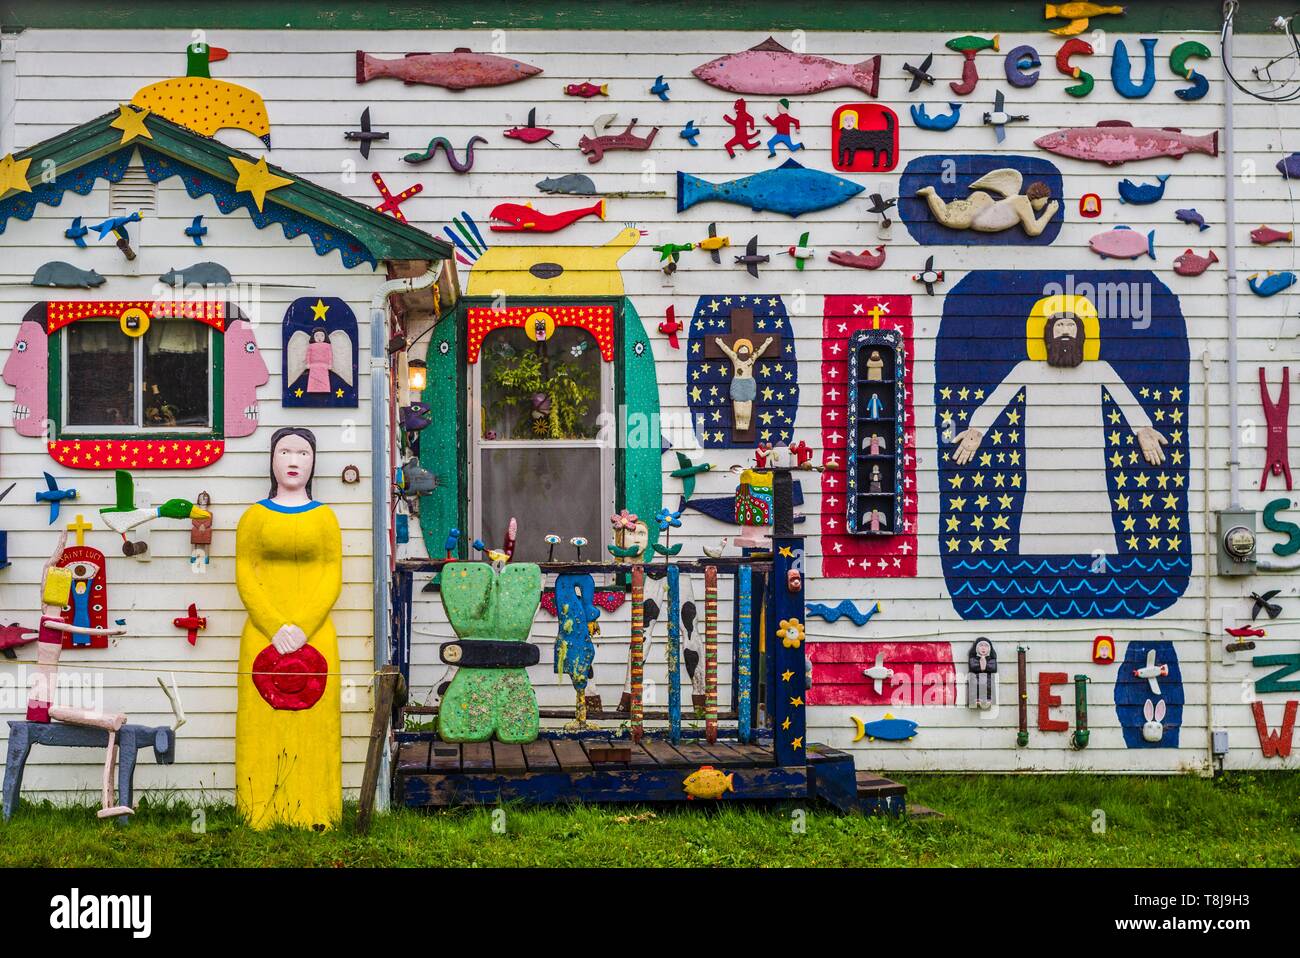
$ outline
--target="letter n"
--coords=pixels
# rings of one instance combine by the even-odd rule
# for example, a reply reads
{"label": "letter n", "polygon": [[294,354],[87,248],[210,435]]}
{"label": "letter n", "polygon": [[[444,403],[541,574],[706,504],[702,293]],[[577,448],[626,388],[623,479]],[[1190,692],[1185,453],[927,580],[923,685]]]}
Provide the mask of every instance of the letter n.
{"label": "letter n", "polygon": [[1272,732],[1267,725],[1263,704],[1260,700],[1251,703],[1263,756],[1269,758],[1276,756],[1284,758],[1290,756],[1297,711],[1300,706],[1300,701],[1292,700],[1285,703],[1284,713],[1280,732]]}

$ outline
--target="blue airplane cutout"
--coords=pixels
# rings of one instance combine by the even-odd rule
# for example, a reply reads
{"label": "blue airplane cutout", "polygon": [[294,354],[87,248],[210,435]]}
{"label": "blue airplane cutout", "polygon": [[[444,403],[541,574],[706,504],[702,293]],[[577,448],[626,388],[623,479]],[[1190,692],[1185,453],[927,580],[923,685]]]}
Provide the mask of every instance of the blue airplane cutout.
{"label": "blue airplane cutout", "polygon": [[669,101],[668,93],[670,89],[669,84],[664,81],[663,75],[659,75],[656,79],[649,92],[659,97],[660,101]]}
{"label": "blue airplane cutout", "polygon": [[129,215],[112,217],[90,227],[98,232],[98,237],[101,241],[111,232],[123,239],[129,239],[126,227],[130,222],[137,222],[141,221],[141,214],[138,210]]}
{"label": "blue airplane cutout", "polygon": [[202,237],[208,233],[208,228],[202,224],[203,214],[195,216],[191,225],[184,230],[185,235],[191,237],[196,246],[203,246]]}
{"label": "blue airplane cutout", "polygon": [[76,488],[60,489],[56,480],[47,472],[43,472],[44,478],[48,487],[47,491],[36,491],[35,496],[35,502],[48,502],[50,506],[50,513],[49,524],[53,524],[59,519],[61,502],[77,499],[77,492]]}
{"label": "blue airplane cutout", "polygon": [[686,139],[690,146],[697,148],[698,144],[696,141],[701,132],[694,124],[693,118],[683,127],[679,134],[681,138]]}
{"label": "blue airplane cutout", "polygon": [[82,216],[77,216],[72,222],[70,226],[65,232],[65,237],[74,241],[77,246],[84,249],[87,245],[84,238],[89,232],[88,228],[82,224]]}

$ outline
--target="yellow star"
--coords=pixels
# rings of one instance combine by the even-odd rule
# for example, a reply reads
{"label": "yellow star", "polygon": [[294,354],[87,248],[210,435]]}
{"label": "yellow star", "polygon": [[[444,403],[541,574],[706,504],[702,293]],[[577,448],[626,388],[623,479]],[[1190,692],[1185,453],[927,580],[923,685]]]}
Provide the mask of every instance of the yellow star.
{"label": "yellow star", "polygon": [[953,537],[946,540],[946,544],[949,552],[953,552],[958,550],[960,542],[957,538]]}
{"label": "yellow star", "polygon": [[128,104],[119,104],[119,114],[108,126],[124,131],[118,145],[127,143],[138,137],[152,139],[152,133],[144,126],[144,121],[150,114],[149,109],[138,109]]}
{"label": "yellow star", "polygon": [[791,697],[790,702],[791,707],[800,707],[804,704],[801,696],[797,696],[795,697]]}
{"label": "yellow star", "polygon": [[955,532],[959,531],[959,518],[955,516],[950,516],[945,519],[947,527],[945,531],[951,532]]}
{"label": "yellow star", "polygon": [[791,724],[791,720],[787,717],[782,724],[782,730],[788,730]]}
{"label": "yellow star", "polygon": [[779,549],[778,554],[782,557],[793,558],[793,554],[791,548],[787,546],[783,546]]}
{"label": "yellow star", "polygon": [[0,195],[4,195],[11,190],[19,192],[32,192],[27,180],[27,171],[32,159],[15,160],[11,152],[0,160]]}
{"label": "yellow star", "polygon": [[238,178],[235,186],[236,192],[247,192],[251,194],[259,212],[263,211],[264,201],[267,193],[273,190],[294,183],[293,179],[272,173],[269,169],[265,158],[259,158],[255,164],[241,158],[231,156],[230,161],[238,173]]}
{"label": "yellow star", "polygon": [[344,392],[342,388],[338,388],[335,393],[337,398],[343,398]]}
{"label": "yellow star", "polygon": [[1136,517],[1128,516],[1122,520],[1123,530],[1127,532],[1132,532],[1134,528]]}
{"label": "yellow star", "polygon": [[1122,510],[1129,510],[1129,500],[1127,495],[1120,494],[1120,496],[1116,497],[1115,502],[1118,507]]}
{"label": "yellow star", "polygon": [[791,744],[792,749],[797,750],[802,747],[802,736],[792,739]]}
{"label": "yellow star", "polygon": [[793,677],[794,671],[788,670],[782,673],[782,681],[788,681]]}
{"label": "yellow star", "polygon": [[984,540],[978,536],[970,540],[969,545],[972,553],[982,550]]}
{"label": "yellow star", "polygon": [[989,540],[994,547],[994,551],[1006,551],[1006,547],[1010,539],[1007,537],[999,537]]}
{"label": "yellow star", "polygon": [[1179,549],[1181,542],[1181,538],[1176,536],[1172,538],[1167,539],[1168,546],[1171,551],[1176,551]]}
{"label": "yellow star", "polygon": [[326,321],[326,315],[329,307],[323,303],[323,299],[318,298],[317,303],[311,307],[313,314],[312,320]]}
{"label": "yellow star", "polygon": [[303,390],[300,388],[295,390],[294,394],[296,398],[301,398],[303,394]]}
{"label": "yellow star", "polygon": [[1135,550],[1139,548],[1139,542],[1137,536],[1131,536],[1125,541],[1128,548]]}

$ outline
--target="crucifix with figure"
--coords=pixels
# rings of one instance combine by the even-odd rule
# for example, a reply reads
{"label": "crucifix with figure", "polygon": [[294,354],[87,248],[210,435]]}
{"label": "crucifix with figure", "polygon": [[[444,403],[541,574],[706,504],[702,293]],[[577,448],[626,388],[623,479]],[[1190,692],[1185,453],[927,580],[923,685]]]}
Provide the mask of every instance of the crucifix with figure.
{"label": "crucifix with figure", "polygon": [[730,393],[733,411],[732,434],[733,442],[755,442],[755,428],[752,420],[753,404],[757,396],[757,384],[753,374],[753,366],[763,356],[774,341],[774,337],[769,335],[759,345],[755,345],[756,334],[753,310],[737,308],[730,312],[730,333],[704,337],[704,354],[706,358],[729,360],[732,370]]}

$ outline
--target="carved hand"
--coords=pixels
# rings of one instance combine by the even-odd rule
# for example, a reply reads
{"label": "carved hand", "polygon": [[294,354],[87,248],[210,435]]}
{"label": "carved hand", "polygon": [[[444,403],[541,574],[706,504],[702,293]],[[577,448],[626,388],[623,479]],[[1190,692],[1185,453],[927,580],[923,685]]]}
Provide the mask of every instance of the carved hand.
{"label": "carved hand", "polygon": [[1147,462],[1152,465],[1160,465],[1165,461],[1165,455],[1162,446],[1168,443],[1167,437],[1152,427],[1141,427],[1136,432],[1143,455]]}
{"label": "carved hand", "polygon": [[954,457],[957,465],[964,465],[972,459],[980,444],[983,434],[979,429],[970,428],[955,436],[953,441],[958,445]]}
{"label": "carved hand", "polygon": [[272,638],[272,644],[281,655],[289,654],[299,649],[307,643],[307,637],[301,628],[293,624],[284,624],[275,634]]}

